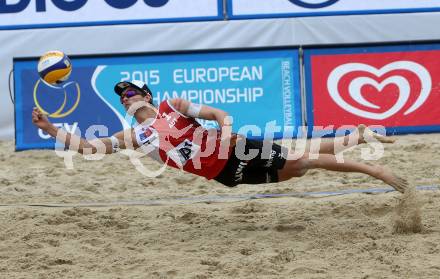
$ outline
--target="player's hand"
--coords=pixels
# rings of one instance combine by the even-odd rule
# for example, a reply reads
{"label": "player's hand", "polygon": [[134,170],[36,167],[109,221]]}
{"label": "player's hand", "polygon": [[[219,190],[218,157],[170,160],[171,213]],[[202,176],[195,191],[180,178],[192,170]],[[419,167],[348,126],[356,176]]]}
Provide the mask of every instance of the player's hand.
{"label": "player's hand", "polygon": [[51,124],[46,115],[39,109],[35,107],[34,108],[32,112],[32,121],[34,125],[43,130],[47,130],[51,125]]}

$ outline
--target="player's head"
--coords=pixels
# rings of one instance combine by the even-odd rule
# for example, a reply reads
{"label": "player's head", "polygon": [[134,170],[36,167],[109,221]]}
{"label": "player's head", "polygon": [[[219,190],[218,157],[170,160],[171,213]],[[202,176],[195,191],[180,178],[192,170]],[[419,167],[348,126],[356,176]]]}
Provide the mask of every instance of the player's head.
{"label": "player's head", "polygon": [[153,99],[151,91],[148,87],[145,82],[138,80],[132,80],[130,81],[119,82],[115,85],[114,90],[120,97],[121,104],[122,104],[127,108],[135,102],[140,101],[145,101],[153,105]]}

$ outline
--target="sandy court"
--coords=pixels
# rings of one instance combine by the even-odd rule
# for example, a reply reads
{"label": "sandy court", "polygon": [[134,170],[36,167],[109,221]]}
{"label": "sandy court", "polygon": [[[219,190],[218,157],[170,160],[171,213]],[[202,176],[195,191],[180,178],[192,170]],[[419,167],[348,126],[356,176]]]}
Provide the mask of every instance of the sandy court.
{"label": "sandy court", "polygon": [[[52,208],[19,206],[19,204],[137,201],[167,198],[240,195],[263,193],[282,193],[375,188],[387,188],[383,183],[359,174],[343,174],[314,170],[301,178],[282,183],[259,186],[244,185],[230,189],[217,183],[169,169],[157,178],[147,178],[136,172],[131,172],[132,164],[122,153],[109,156],[100,161],[87,161],[76,155],[73,170],[66,169],[61,158],[57,157],[53,151],[30,151],[14,153],[12,142],[1,142],[0,147],[0,204],[9,206],[0,207],[0,278],[299,278],[440,278],[440,191],[418,191],[418,202],[407,204],[409,213],[406,223],[419,216],[423,227],[420,233],[395,233],[397,209],[402,196],[396,192],[376,194],[353,194],[329,197],[280,198],[218,203],[173,204],[158,206],[113,206],[98,208]],[[397,144],[387,145],[384,157],[378,162],[387,165],[414,185],[440,185],[440,138],[438,134],[399,136]],[[359,158],[361,146],[347,153],[347,158]],[[160,166],[145,159],[146,166],[153,168]],[[420,213],[415,211],[415,204],[419,205]]]}

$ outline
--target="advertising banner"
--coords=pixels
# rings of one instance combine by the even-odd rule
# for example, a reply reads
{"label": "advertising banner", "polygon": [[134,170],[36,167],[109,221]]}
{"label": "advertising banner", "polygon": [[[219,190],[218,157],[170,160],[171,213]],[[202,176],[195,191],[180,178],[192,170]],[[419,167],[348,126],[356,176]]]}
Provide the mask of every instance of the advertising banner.
{"label": "advertising banner", "polygon": [[337,128],[344,125],[356,125],[361,124],[386,126],[388,134],[434,132],[440,132],[440,72],[440,45],[414,45],[412,46],[397,46],[362,48],[322,49],[307,50],[304,52],[307,96],[307,119],[310,132],[314,126],[333,126]]}
{"label": "advertising banner", "polygon": [[[40,81],[36,70],[37,60],[14,60],[16,127],[16,148],[20,150],[32,148],[54,148],[54,140],[33,125],[31,121],[31,111],[35,106],[47,112],[51,121],[71,132],[76,132],[84,136],[96,133],[95,125],[103,125],[107,128],[99,131],[99,136],[107,136],[132,125],[113,88],[118,81],[137,80],[144,80],[153,92],[155,105],[169,98],[183,98],[195,103],[199,103],[215,107],[226,111],[234,118],[233,130],[241,134],[245,134],[252,138],[269,137],[264,133],[272,133],[274,138],[297,136],[298,126],[302,125],[299,72],[298,50],[271,50],[162,55],[127,56],[94,58],[86,57],[72,58],[73,71],[69,80],[59,89],[52,88]],[[205,121],[201,123],[209,128],[216,127],[215,121]]]}
{"label": "advertising banner", "polygon": [[177,1],[163,0],[77,0],[70,1],[60,0],[21,0],[7,1],[0,1],[0,29],[41,28],[48,27],[71,26],[80,26],[114,24],[121,24],[155,22],[188,21],[195,21],[223,19],[223,0],[181,0]]}
{"label": "advertising banner", "polygon": [[342,15],[343,14],[366,14],[389,13],[419,12],[440,11],[440,6],[438,0],[366,0],[362,1],[358,0],[272,0],[268,1],[254,0],[228,0],[228,17],[232,19],[255,18],[285,17],[304,16]]}

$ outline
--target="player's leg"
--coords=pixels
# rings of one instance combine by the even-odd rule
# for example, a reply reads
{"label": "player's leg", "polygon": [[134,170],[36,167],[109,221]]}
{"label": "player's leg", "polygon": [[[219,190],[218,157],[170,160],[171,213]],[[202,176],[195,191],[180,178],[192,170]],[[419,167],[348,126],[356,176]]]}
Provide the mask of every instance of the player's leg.
{"label": "player's leg", "polygon": [[[357,129],[350,134],[343,137],[337,137],[330,139],[324,139],[320,138],[309,141],[306,148],[306,153],[312,152],[316,154],[336,154],[348,149],[354,146],[368,142],[366,137],[373,138],[382,143],[393,143],[396,141],[394,139],[380,135],[368,129],[365,125],[362,124],[357,127]],[[315,144],[319,140],[319,145]]]}
{"label": "player's leg", "polygon": [[388,169],[382,166],[376,165],[370,165],[350,160],[344,160],[344,162],[338,162],[334,155],[326,154],[321,154],[318,159],[311,159],[304,157],[298,160],[294,160],[286,161],[286,163],[282,169],[278,171],[278,177],[279,181],[287,180],[293,177],[298,177],[303,175],[310,169],[315,169],[319,168],[333,171],[346,172],[354,172],[363,173],[381,180],[396,189],[397,191],[404,192],[408,185],[407,181],[395,175]]}

